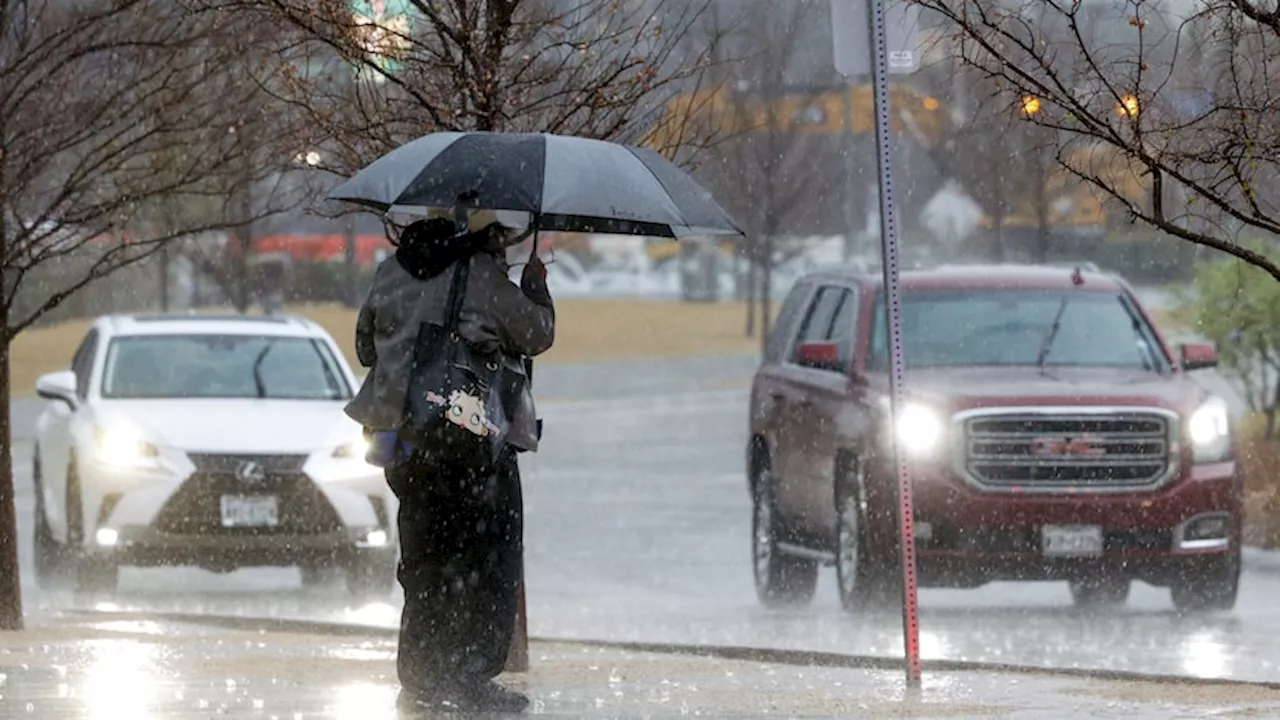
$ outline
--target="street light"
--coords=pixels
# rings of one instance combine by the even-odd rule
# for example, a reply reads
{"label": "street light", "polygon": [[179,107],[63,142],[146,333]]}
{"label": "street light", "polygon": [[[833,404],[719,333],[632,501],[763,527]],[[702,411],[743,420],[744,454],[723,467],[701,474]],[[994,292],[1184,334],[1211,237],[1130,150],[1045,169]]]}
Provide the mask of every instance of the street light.
{"label": "street light", "polygon": [[322,160],[322,156],[318,151],[310,150],[311,151],[301,152],[295,155],[294,161],[298,164],[304,164],[314,168],[319,166]]}
{"label": "street light", "polygon": [[1123,117],[1134,118],[1140,113],[1140,105],[1138,99],[1133,95],[1125,95],[1115,109],[1117,114]]}
{"label": "street light", "polygon": [[1021,113],[1025,116],[1030,117],[1038,113],[1041,109],[1041,102],[1038,97],[1031,95],[1027,95],[1022,98],[1021,107]]}

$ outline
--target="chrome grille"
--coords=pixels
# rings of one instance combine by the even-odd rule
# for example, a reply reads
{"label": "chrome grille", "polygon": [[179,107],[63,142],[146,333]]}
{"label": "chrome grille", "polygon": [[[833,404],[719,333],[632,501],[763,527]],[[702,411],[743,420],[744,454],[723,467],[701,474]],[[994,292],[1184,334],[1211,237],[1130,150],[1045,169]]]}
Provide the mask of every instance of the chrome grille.
{"label": "chrome grille", "polygon": [[972,416],[963,420],[964,472],[977,484],[991,489],[1012,490],[1113,490],[1146,489],[1162,484],[1170,471],[1170,418],[1159,414],[1136,412],[1038,414],[1032,413],[1002,412]]}

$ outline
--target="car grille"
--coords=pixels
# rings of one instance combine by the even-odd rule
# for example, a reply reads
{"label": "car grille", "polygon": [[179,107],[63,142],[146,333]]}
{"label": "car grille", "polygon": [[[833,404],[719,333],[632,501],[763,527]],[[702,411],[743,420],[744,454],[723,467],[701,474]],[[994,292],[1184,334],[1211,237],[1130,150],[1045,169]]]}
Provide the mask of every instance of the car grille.
{"label": "car grille", "polygon": [[[167,502],[156,517],[153,526],[160,533],[186,535],[250,536],[277,535],[304,536],[340,532],[344,527],[334,507],[309,477],[301,469],[307,459],[306,455],[223,455],[190,453],[189,457],[196,469]],[[222,495],[272,495],[278,498],[278,524],[274,526],[250,527],[226,527],[222,526],[221,501]],[[242,468],[252,461],[262,470],[260,475],[246,479]]]}
{"label": "car grille", "polygon": [[971,417],[965,420],[963,431],[965,472],[975,483],[990,489],[1013,490],[1112,490],[1147,489],[1161,484],[1167,476],[1171,460],[1169,418],[1154,413],[1072,414],[1050,415],[1003,413]]}

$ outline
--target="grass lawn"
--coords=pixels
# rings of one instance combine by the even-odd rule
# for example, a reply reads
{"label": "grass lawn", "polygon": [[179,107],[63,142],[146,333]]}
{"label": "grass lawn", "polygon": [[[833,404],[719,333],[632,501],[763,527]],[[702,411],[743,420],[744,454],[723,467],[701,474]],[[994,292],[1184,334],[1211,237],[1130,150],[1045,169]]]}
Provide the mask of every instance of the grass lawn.
{"label": "grass lawn", "polygon": [[[744,336],[745,303],[691,303],[630,299],[570,299],[557,302],[557,340],[555,346],[538,361],[542,363],[573,363],[633,359],[652,359],[718,355],[747,354],[758,351],[759,339]],[[18,336],[12,349],[12,378],[14,395],[32,395],[36,378],[43,373],[65,368],[90,322],[73,321],[53,326],[29,330]],[[288,311],[308,317],[325,327],[336,339],[352,364],[356,365],[353,348],[355,313],[339,306],[317,305],[292,307]],[[1153,310],[1151,314],[1166,333],[1178,332],[1178,323],[1165,311]]]}
{"label": "grass lawn", "polygon": [[[557,340],[554,347],[539,359],[539,363],[575,363],[613,360],[743,354],[757,351],[760,339],[744,337],[745,303],[690,303],[629,299],[570,299],[557,302]],[[43,373],[66,368],[90,321],[75,321],[23,332],[14,342],[11,367],[14,395],[32,395],[36,378]],[[293,306],[289,311],[312,319],[333,334],[352,364],[356,365],[353,348],[355,313],[340,306]]]}

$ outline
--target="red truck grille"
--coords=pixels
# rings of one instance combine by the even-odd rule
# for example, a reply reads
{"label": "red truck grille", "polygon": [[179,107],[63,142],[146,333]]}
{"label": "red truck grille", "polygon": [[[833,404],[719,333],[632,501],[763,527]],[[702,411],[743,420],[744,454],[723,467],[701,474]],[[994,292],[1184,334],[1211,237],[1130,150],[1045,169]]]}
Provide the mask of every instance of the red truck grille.
{"label": "red truck grille", "polygon": [[1107,491],[1148,489],[1161,485],[1169,475],[1171,462],[1170,447],[1170,418],[1154,413],[1023,414],[1004,412],[971,416],[963,420],[964,471],[973,482],[986,488],[1004,490],[1091,490]]}

